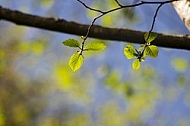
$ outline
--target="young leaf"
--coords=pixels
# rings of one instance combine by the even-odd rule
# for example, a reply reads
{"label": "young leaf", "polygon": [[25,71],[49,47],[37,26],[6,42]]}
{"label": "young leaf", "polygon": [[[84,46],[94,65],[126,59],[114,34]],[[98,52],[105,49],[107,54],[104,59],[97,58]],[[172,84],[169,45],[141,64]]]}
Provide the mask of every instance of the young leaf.
{"label": "young leaf", "polygon": [[127,45],[124,49],[124,53],[127,58],[127,59],[131,59],[136,57],[138,55],[133,45]]}
{"label": "young leaf", "polygon": [[158,50],[157,46],[153,45],[151,45],[146,47],[145,48],[145,54],[151,57],[156,58],[158,55]]}
{"label": "young leaf", "polygon": [[149,32],[151,33],[148,32],[144,34],[144,37],[145,41],[149,43],[153,41],[157,36],[157,34],[155,33]]}
{"label": "young leaf", "polygon": [[101,51],[105,49],[106,47],[107,46],[100,42],[92,42],[88,44],[87,44],[84,51]]}
{"label": "young leaf", "polygon": [[73,71],[75,71],[79,69],[82,65],[84,60],[84,58],[82,54],[79,53],[81,52],[78,52],[74,54],[70,57],[69,64],[69,65]]}
{"label": "young leaf", "polygon": [[139,59],[138,59],[134,60],[134,61],[132,65],[133,69],[136,70],[140,68],[140,63]]}
{"label": "young leaf", "polygon": [[73,39],[69,39],[65,40],[64,42],[62,42],[65,46],[74,47],[80,47],[80,44],[77,40]]}

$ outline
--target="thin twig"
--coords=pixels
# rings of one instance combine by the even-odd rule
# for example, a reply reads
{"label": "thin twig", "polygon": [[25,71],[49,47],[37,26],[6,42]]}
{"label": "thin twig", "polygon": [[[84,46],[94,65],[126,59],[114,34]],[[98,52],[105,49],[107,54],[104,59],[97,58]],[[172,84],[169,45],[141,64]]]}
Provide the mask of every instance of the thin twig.
{"label": "thin twig", "polygon": [[85,7],[90,10],[95,11],[100,13],[102,14],[93,19],[93,21],[92,21],[90,26],[89,26],[86,34],[84,39],[82,43],[82,46],[81,51],[85,50],[84,49],[84,44],[86,40],[87,39],[90,32],[90,30],[94,24],[97,19],[105,15],[114,11],[115,11],[126,8],[139,6],[145,4],[160,4],[157,9],[153,18],[153,23],[152,21],[151,30],[150,28],[149,33],[147,39],[147,41],[149,37],[151,32],[152,32],[155,22],[157,15],[158,12],[162,5],[176,1],[179,1],[177,0],[171,0],[160,2],[156,1],[158,2],[150,2],[142,1],[138,3],[129,5],[126,5],[124,6],[119,3],[118,0],[115,0],[115,1],[119,6],[119,7],[106,11],[104,11],[92,8],[88,6],[83,2],[80,0],[76,0],[79,2]]}
{"label": "thin twig", "polygon": [[104,15],[112,12],[115,11],[126,8],[135,7],[142,5],[149,4],[165,4],[170,3],[175,1],[179,1],[177,0],[172,0],[174,1],[169,0],[168,1],[158,2],[159,1],[155,2],[150,2],[142,1],[138,3],[134,4],[121,6],[107,11],[104,12],[103,11]]}
{"label": "thin twig", "polygon": [[80,0],[76,0],[79,2],[84,6],[86,6],[84,7],[90,10],[95,11],[101,13],[105,13],[103,11],[96,9],[92,8],[88,6],[83,2]]}
{"label": "thin twig", "polygon": [[86,35],[83,40],[82,45],[82,49],[81,49],[83,52],[84,48],[84,44],[86,40],[87,39],[90,32],[90,30],[94,24],[96,20],[104,15],[105,14],[102,14],[93,19],[93,21],[92,21],[90,26],[88,28]]}
{"label": "thin twig", "polygon": [[149,32],[152,32],[155,22],[157,15],[159,10],[163,4],[160,4],[156,10],[155,14],[153,18],[153,20],[151,28]]}
{"label": "thin twig", "polygon": [[148,37],[145,39],[148,40],[150,36],[150,34],[152,31],[153,30],[156,19],[158,12],[162,5],[165,5],[161,3],[157,8],[153,18],[152,24],[150,29],[148,33]]}
{"label": "thin twig", "polygon": [[123,6],[118,2],[120,1],[116,0],[114,1],[121,7]]}

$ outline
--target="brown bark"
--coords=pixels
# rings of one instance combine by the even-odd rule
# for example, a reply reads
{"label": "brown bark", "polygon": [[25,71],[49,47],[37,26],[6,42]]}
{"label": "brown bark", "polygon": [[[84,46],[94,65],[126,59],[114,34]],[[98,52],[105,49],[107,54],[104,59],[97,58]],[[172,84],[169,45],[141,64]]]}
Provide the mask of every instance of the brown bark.
{"label": "brown bark", "polygon": [[[70,22],[63,19],[59,19],[43,17],[24,13],[17,11],[11,10],[0,6],[0,19],[14,23],[18,25],[20,25],[32,27],[59,32],[70,34],[78,35],[81,36],[85,36],[86,33],[89,26],[89,25],[82,24],[74,22]],[[91,30],[89,36],[90,37],[99,39],[123,41],[128,42],[141,44],[145,42],[144,41],[143,36],[145,32],[119,28],[109,28],[96,25],[94,25]],[[190,50],[190,35],[170,35],[162,34],[158,33],[158,37],[153,41],[153,44],[159,46],[163,47],[181,49]]]}

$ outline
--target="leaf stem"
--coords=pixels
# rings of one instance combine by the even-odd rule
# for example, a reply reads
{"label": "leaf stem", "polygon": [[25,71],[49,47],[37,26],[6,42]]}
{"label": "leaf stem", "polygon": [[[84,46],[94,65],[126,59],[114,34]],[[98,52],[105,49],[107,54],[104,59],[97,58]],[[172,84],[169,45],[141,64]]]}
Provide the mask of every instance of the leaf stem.
{"label": "leaf stem", "polygon": [[150,35],[150,34],[152,31],[154,27],[156,19],[158,12],[162,5],[164,5],[162,2],[157,8],[153,18],[152,24],[150,29],[148,33],[148,38],[147,36],[146,41],[149,39]]}

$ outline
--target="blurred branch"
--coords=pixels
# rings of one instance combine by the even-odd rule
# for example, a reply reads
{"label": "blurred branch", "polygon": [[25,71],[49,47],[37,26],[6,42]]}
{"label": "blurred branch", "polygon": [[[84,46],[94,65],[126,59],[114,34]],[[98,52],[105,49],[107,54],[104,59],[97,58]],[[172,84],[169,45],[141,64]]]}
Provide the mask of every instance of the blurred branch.
{"label": "blurred branch", "polygon": [[[26,14],[18,11],[14,11],[9,9],[4,8],[0,6],[0,20],[4,20],[20,25],[32,27],[59,32],[70,34],[78,35],[81,36],[86,34],[88,29],[89,25],[86,25],[74,22],[70,22],[63,19],[59,19],[43,17],[29,14]],[[141,44],[145,43],[143,37],[145,32],[137,31],[128,29],[116,28],[109,28],[96,25],[95,26],[94,24],[89,33],[89,37],[90,37],[107,40],[127,41],[128,42]],[[170,48],[183,49],[190,50],[190,35],[174,35],[158,34],[157,38],[155,39],[153,43],[158,46]]]}

